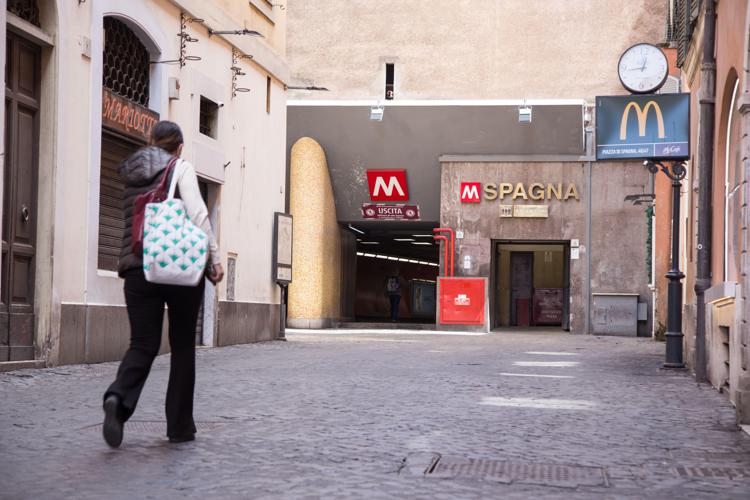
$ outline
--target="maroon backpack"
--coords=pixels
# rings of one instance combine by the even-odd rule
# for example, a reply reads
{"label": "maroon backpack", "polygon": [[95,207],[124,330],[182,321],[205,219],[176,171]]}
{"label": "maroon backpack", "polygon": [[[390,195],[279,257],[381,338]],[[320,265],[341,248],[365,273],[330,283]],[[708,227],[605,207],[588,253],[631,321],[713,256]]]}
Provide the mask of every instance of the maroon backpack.
{"label": "maroon backpack", "polygon": [[131,230],[131,248],[135,254],[140,254],[143,250],[143,242],[145,211],[146,205],[150,203],[159,203],[163,201],[167,198],[168,183],[171,172],[176,163],[178,157],[174,156],[170,160],[163,173],[162,178],[156,188],[145,193],[138,195],[134,202],[134,208],[132,225]]}

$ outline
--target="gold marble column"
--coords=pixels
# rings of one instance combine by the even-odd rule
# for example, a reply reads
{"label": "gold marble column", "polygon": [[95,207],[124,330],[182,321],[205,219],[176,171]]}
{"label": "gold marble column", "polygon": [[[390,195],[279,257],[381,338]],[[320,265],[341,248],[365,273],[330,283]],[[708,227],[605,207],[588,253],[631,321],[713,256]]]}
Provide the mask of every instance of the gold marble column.
{"label": "gold marble column", "polygon": [[341,245],[332,187],[325,153],[320,145],[313,139],[305,137],[298,140],[292,147],[290,165],[290,209],[294,219],[294,230],[293,281],[289,288],[288,326],[302,328],[328,327],[340,319]]}

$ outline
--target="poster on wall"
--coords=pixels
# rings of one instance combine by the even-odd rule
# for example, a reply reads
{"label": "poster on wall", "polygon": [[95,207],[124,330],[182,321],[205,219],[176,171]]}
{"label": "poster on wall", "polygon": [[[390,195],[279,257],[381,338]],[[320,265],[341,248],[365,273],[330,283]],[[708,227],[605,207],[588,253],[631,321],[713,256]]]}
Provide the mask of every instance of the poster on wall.
{"label": "poster on wall", "polygon": [[274,280],[277,284],[286,285],[292,282],[293,231],[293,217],[289,214],[275,212],[274,217],[274,233],[273,264]]}

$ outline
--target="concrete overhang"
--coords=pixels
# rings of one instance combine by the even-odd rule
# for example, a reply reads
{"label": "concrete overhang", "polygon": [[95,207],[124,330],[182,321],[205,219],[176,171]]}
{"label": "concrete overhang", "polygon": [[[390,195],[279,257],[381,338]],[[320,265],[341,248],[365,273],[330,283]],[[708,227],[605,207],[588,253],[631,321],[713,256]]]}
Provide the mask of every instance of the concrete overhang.
{"label": "concrete overhang", "polygon": [[[420,205],[421,221],[438,222],[440,217],[440,158],[460,158],[471,155],[484,155],[488,158],[540,161],[567,161],[585,156],[584,125],[585,100],[573,99],[557,100],[400,100],[388,101],[366,100],[291,100],[287,101],[287,145],[289,149],[301,137],[312,137],[322,146],[326,154],[333,186],[338,221],[362,223],[361,204],[371,203],[366,178],[366,170],[406,169],[410,200],[406,203]],[[519,106],[532,106],[532,122],[519,124]],[[385,107],[382,121],[370,120],[370,108],[379,105]]]}

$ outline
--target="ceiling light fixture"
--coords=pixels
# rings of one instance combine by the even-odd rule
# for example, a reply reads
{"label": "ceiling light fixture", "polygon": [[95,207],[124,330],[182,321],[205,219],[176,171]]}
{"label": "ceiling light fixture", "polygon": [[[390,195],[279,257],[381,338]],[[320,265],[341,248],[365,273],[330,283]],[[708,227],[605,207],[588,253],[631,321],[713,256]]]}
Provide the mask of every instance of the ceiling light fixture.
{"label": "ceiling light fixture", "polygon": [[429,242],[411,242],[411,244],[416,245],[430,246],[433,244]]}
{"label": "ceiling light fixture", "polygon": [[519,123],[531,123],[532,119],[532,110],[531,106],[527,105],[524,99],[523,105],[518,108],[518,119]]}
{"label": "ceiling light fixture", "polygon": [[348,224],[348,228],[360,234],[364,235],[365,233],[365,232],[352,226],[351,224]]}
{"label": "ceiling light fixture", "polygon": [[384,106],[379,103],[376,105],[371,106],[370,111],[370,120],[375,121],[382,121],[384,113]]}
{"label": "ceiling light fixture", "polygon": [[393,238],[394,241],[405,242],[411,242],[416,241],[412,238]]}

